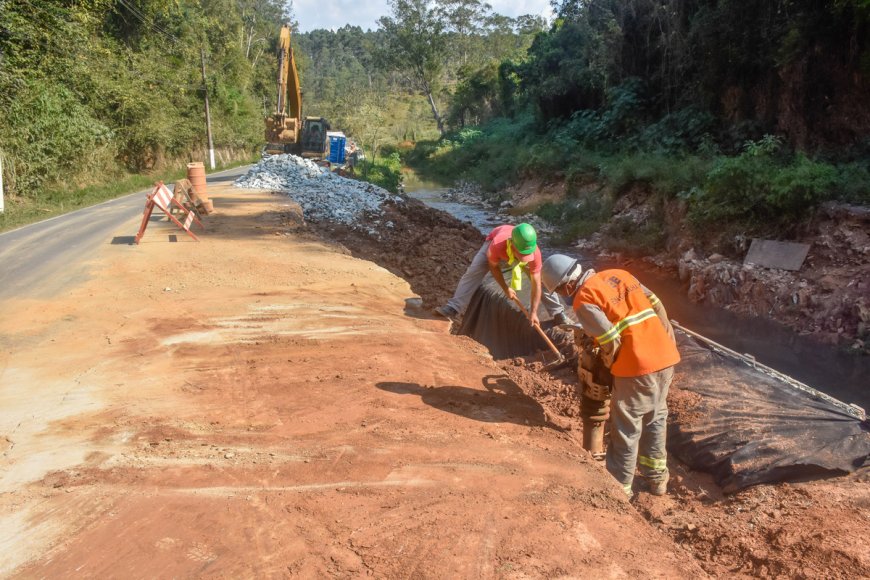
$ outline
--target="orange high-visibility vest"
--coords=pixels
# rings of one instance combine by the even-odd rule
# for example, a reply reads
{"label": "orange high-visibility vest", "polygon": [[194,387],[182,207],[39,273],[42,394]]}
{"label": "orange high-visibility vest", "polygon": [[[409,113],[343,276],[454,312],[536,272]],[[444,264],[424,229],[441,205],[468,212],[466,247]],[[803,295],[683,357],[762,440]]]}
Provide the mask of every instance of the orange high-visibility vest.
{"label": "orange high-visibility vest", "polygon": [[576,294],[573,305],[576,311],[583,303],[598,306],[613,326],[605,333],[594,338],[598,344],[605,344],[620,336],[621,345],[611,369],[612,375],[622,377],[635,377],[658,371],[674,365],[681,359],[673,341],[655,312],[639,281],[627,271],[614,269],[596,273],[586,280]]}

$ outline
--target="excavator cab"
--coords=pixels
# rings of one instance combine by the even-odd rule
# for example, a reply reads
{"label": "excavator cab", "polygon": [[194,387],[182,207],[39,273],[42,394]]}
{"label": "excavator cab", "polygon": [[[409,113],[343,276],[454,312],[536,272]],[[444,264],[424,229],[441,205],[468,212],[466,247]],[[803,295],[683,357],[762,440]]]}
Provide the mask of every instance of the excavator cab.
{"label": "excavator cab", "polygon": [[332,128],[326,119],[321,117],[306,117],[303,124],[301,143],[301,154],[303,157],[316,158],[324,158],[328,149],[328,139],[327,132]]}

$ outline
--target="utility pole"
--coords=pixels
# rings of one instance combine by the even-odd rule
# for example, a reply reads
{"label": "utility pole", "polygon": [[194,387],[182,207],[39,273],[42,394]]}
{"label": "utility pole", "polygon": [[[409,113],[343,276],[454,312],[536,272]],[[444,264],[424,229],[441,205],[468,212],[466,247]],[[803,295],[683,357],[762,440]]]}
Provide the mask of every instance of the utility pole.
{"label": "utility pole", "polygon": [[4,213],[5,209],[4,204],[4,200],[3,177],[3,158],[1,153],[0,156],[0,213]]}
{"label": "utility pole", "polygon": [[215,170],[215,162],[213,140],[211,128],[209,105],[204,53],[204,48],[201,47],[201,66],[203,86],[205,101],[205,109],[206,121],[207,135],[209,154],[210,166],[211,170]]}

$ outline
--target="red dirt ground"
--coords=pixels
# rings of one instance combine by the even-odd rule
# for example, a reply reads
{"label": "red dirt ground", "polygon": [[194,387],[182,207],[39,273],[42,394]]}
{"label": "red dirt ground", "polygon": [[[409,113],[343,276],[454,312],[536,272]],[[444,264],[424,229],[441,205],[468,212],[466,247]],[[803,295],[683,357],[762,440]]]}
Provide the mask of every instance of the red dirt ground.
{"label": "red dirt ground", "polygon": [[[211,191],[218,213],[210,217],[201,243],[167,237],[175,232],[162,223],[152,224],[141,246],[105,245],[92,255],[91,279],[49,300],[6,300],[0,325],[0,441],[4,441],[0,479],[0,575],[22,577],[376,577],[405,578],[704,577],[692,555],[645,521],[625,499],[608,474],[579,448],[576,436],[529,394],[527,383],[497,365],[477,343],[447,333],[447,324],[418,309],[409,285],[377,265],[338,252],[305,229],[296,206],[282,196],[218,187]],[[112,235],[130,235],[138,225],[131,220]]]}
{"label": "red dirt ground", "polygon": [[[447,323],[431,318],[415,295],[431,305],[444,299],[480,242],[479,235],[415,205],[394,217],[401,233],[434,226],[462,259],[414,269],[425,256],[398,259],[384,242],[326,232],[355,252],[409,278],[411,284],[321,238],[303,224],[297,207],[282,196],[218,187],[212,193],[217,209],[201,242],[167,243],[167,227],[150,229],[141,247],[107,245],[93,256],[91,280],[49,301],[9,300],[0,305],[0,418],[0,575],[23,577],[390,577],[406,578],[761,577],[858,578],[870,571],[870,473],[826,481],[758,487],[725,498],[705,474],[690,472],[672,460],[671,496],[658,498],[641,493],[629,504],[608,474],[579,448],[580,418],[571,370],[547,376],[522,360],[494,362],[479,344],[447,334]],[[674,389],[671,405],[684,411],[693,403]],[[398,236],[389,241],[404,250],[421,246]],[[129,235],[138,225],[130,222],[114,234]]]}

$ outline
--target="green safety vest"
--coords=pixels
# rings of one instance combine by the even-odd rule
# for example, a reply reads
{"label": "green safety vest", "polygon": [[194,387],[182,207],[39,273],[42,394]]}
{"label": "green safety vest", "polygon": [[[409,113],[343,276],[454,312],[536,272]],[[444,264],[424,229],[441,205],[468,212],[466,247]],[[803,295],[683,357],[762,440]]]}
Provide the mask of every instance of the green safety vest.
{"label": "green safety vest", "polygon": [[[517,291],[522,290],[522,274],[525,270],[526,275],[530,277],[528,271],[528,263],[519,261],[514,258],[512,247],[512,244],[509,240],[506,244],[506,251],[510,265],[512,266],[510,287]],[[513,265],[515,261],[517,265]]]}

